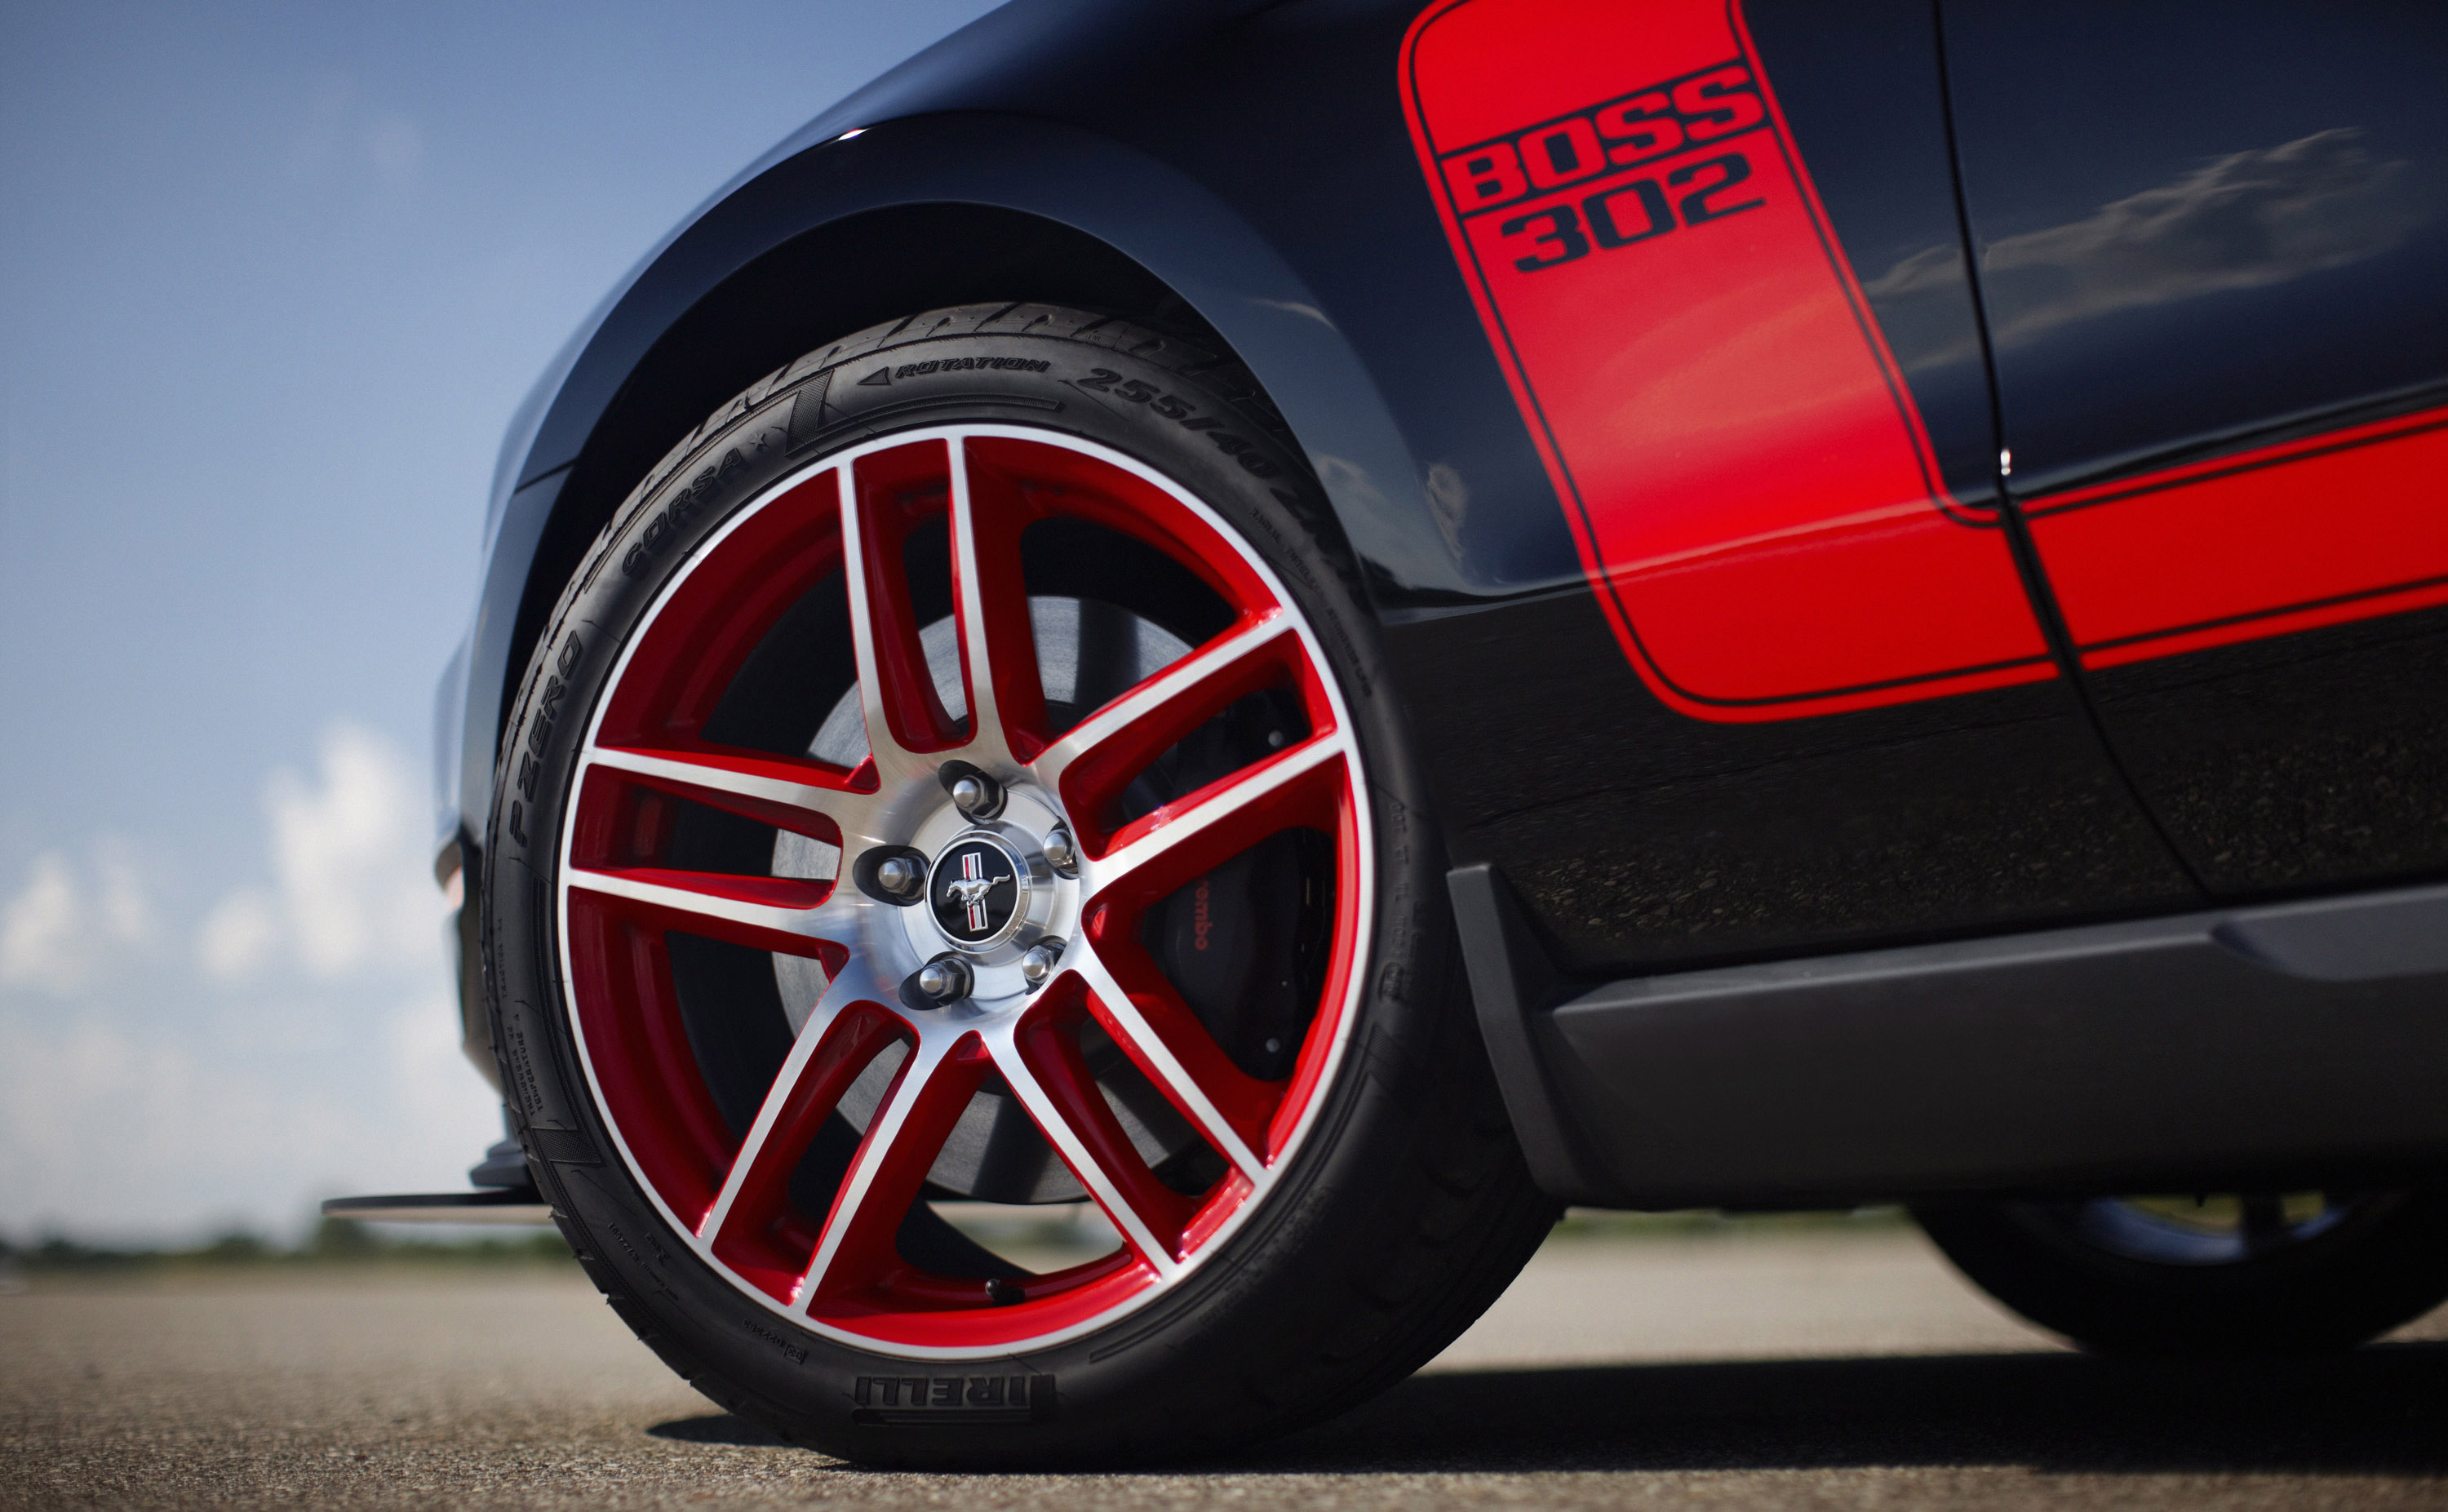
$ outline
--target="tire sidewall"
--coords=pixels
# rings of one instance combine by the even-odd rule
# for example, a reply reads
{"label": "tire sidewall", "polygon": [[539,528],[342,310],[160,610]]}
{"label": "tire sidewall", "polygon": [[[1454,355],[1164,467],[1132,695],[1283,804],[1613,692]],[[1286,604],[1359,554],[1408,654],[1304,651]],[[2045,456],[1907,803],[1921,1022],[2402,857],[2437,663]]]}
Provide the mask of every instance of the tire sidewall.
{"label": "tire sidewall", "polygon": [[[748,392],[662,462],[613,518],[549,620],[507,727],[486,855],[486,964],[506,1091],[544,1192],[607,1292],[673,1365],[731,1406],[800,1441],[870,1463],[1011,1463],[1226,1443],[1265,1427],[1302,1397],[1295,1346],[1331,1332],[1350,1286],[1364,1286],[1400,1183],[1382,1178],[1416,1140],[1425,1061],[1451,1001],[1437,845],[1356,575],[1315,485],[1265,409],[1084,331],[1060,335],[903,333],[861,351],[857,337]],[[894,432],[962,422],[1024,425],[1099,442],[1152,467],[1210,506],[1272,569],[1313,630],[1363,752],[1376,884],[1359,992],[1341,1062],[1302,1143],[1260,1208],[1184,1279],[1095,1333],[996,1361],[916,1362],[851,1346],[794,1324],[744,1294],[672,1232],[622,1158],[579,1065],[564,1005],[553,877],[576,756],[622,649],[668,582],[711,536],[779,480],[848,447]],[[951,1381],[1023,1374],[1053,1379],[1025,1426],[879,1426],[852,1421],[859,1379],[887,1376]],[[1204,1420],[1185,1425],[1184,1399],[1200,1400]]]}

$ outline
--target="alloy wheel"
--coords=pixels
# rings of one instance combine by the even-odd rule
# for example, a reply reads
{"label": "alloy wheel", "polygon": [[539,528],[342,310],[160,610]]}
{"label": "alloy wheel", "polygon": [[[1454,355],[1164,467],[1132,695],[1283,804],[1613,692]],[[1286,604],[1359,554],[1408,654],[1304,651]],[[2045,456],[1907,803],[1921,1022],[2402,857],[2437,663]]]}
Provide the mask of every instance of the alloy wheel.
{"label": "alloy wheel", "polygon": [[[765,1309],[844,1341],[918,1357],[974,1357],[1068,1339],[1145,1304],[1214,1254],[1266,1196],[1298,1148],[1339,1062],[1354,1010],[1372,875],[1358,746],[1311,630],[1268,566],[1197,498],[1134,458],[1057,431],[973,425],[904,432],[832,455],[781,480],[737,511],[674,574],[622,650],[581,748],[555,883],[564,1006],[587,1079],[625,1163],[696,1254]],[[1058,718],[1038,651],[1040,609],[1023,572],[1023,534],[1049,521],[1118,531],[1191,573],[1225,606],[1227,622],[1097,707]],[[1205,878],[1285,836],[1299,836],[1321,940],[1301,1022],[1254,1057],[1158,962],[1149,921],[1190,897],[1203,921]],[[1042,1275],[933,1264],[900,1240],[913,1208],[941,1194],[947,1143],[988,1101],[1019,1114],[1122,1238],[1112,1254]],[[837,582],[854,666],[855,760],[748,750],[710,735],[712,718],[743,662],[794,604]],[[675,987],[675,935],[773,954],[790,1022],[789,1049],[741,1128],[711,1094]],[[772,831],[776,863],[763,874],[690,868],[671,844],[679,812],[697,806]],[[1284,716],[1181,791],[1150,785],[1150,773],[1253,699]],[[950,658],[930,659],[911,581],[911,543],[929,529],[948,533]],[[829,1127],[856,1141],[811,1190]]]}

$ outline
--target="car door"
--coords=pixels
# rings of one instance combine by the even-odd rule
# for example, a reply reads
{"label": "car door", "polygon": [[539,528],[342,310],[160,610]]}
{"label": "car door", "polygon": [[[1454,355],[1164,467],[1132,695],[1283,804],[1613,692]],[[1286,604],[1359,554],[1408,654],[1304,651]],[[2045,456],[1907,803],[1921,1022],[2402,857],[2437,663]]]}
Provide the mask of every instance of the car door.
{"label": "car door", "polygon": [[2113,747],[2156,816],[2206,886],[2226,892],[2327,886],[2448,866],[2448,8],[2385,3],[2313,6],[2257,0],[1943,0],[1940,15],[1961,181],[1998,388],[2005,475]]}
{"label": "car door", "polygon": [[1419,667],[1413,702],[1453,826],[1457,860],[1491,863],[1515,882],[1573,968],[1595,973],[2197,904],[2200,900],[2111,766],[2037,618],[1997,493],[1995,421],[1961,235],[1932,6],[1922,0],[1829,6],[1811,0],[1443,0],[1419,13],[1404,45],[1402,84],[1414,144],[1456,263],[1553,494],[1482,492],[1450,521],[1458,559],[1481,555],[1470,532],[1521,531],[1560,506],[1579,568],[1571,589],[1419,606],[1394,623],[1393,655]]}

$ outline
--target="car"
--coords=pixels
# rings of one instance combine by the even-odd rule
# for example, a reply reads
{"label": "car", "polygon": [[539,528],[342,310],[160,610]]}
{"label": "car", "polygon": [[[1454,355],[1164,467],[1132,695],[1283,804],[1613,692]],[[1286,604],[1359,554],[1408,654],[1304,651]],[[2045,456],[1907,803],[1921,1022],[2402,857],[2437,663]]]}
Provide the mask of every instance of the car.
{"label": "car", "polygon": [[[685,1380],[782,1438],[871,1464],[1103,1464],[1218,1453],[1337,1413],[1428,1361],[1509,1285],[1563,1208],[1790,1210],[1906,1203],[1963,1273],[2036,1323],[2094,1349],[2220,1354],[2351,1347],[2448,1297],[2448,44],[2438,8],[2177,0],[1321,0],[1191,4],[1019,0],[818,115],[664,239],[572,340],[513,421],[494,483],[481,596],[439,698],[443,879],[458,893],[468,1050],[502,1091],[510,1137],[437,1212],[549,1213],[620,1315]],[[978,1215],[1084,1210],[1110,1246],[1031,1267]]]}

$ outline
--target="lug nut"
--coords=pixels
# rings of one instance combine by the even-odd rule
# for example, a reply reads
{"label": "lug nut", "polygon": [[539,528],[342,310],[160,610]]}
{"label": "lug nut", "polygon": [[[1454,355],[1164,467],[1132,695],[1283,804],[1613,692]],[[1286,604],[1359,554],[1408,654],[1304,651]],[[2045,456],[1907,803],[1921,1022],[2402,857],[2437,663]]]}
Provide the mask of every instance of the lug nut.
{"label": "lug nut", "polygon": [[906,1006],[921,1010],[947,1005],[969,995],[973,986],[973,978],[967,964],[957,956],[947,954],[927,963],[904,982],[901,994]]}
{"label": "lug nut", "polygon": [[1000,813],[1004,806],[1004,794],[1001,784],[985,773],[966,762],[952,761],[945,764],[939,771],[939,780],[961,812],[973,820],[988,819]]}
{"label": "lug nut", "polygon": [[1056,968],[1065,949],[1065,942],[1059,938],[1048,938],[1030,947],[1021,958],[1020,968],[1026,983],[1032,989],[1042,986]]}
{"label": "lug nut", "polygon": [[1045,836],[1042,846],[1042,853],[1054,871],[1066,877],[1076,876],[1078,868],[1078,855],[1075,842],[1065,827],[1058,827]]}
{"label": "lug nut", "polygon": [[908,907],[921,901],[925,890],[927,868],[926,858],[915,851],[901,847],[879,847],[864,852],[851,869],[851,878],[861,890],[879,901]]}

